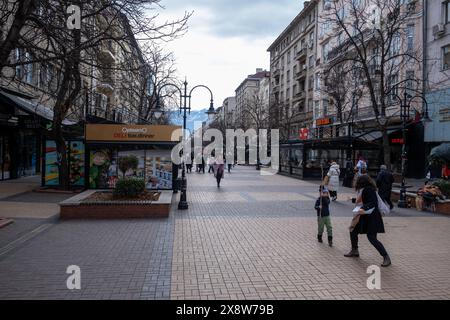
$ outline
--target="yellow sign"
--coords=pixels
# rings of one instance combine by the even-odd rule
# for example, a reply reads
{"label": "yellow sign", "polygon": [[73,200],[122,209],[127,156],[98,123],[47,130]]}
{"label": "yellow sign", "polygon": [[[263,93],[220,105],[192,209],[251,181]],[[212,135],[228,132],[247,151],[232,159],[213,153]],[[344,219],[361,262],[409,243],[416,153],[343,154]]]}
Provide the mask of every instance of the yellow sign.
{"label": "yellow sign", "polygon": [[86,141],[109,142],[172,142],[172,135],[175,130],[181,129],[181,126],[153,125],[126,125],[104,124],[86,124]]}

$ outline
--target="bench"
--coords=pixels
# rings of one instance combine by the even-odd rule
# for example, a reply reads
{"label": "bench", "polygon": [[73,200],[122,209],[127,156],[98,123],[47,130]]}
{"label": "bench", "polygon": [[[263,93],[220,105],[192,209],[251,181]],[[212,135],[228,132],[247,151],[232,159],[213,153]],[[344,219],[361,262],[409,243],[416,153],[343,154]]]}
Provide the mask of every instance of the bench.
{"label": "bench", "polygon": [[[449,199],[444,200],[438,199],[436,203],[436,213],[446,214],[450,214],[450,199]],[[417,193],[410,192],[406,192],[406,199],[407,203],[410,203],[412,208],[416,208],[416,198],[418,197]],[[394,202],[398,202],[400,197],[400,190],[392,190],[391,197],[392,201]]]}

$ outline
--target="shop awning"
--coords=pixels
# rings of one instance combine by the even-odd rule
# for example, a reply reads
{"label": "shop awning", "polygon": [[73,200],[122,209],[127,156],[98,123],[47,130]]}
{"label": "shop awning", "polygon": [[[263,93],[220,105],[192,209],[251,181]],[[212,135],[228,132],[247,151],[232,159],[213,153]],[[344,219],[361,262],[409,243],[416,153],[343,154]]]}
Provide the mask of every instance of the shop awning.
{"label": "shop awning", "polygon": [[[10,104],[15,105],[13,106],[19,109],[19,110],[31,115],[36,115],[51,121],[53,118],[53,110],[49,107],[43,105],[31,99],[28,99],[0,90],[0,99],[5,100],[9,100]],[[63,125],[75,125],[77,122],[72,121],[65,118],[63,121]]]}

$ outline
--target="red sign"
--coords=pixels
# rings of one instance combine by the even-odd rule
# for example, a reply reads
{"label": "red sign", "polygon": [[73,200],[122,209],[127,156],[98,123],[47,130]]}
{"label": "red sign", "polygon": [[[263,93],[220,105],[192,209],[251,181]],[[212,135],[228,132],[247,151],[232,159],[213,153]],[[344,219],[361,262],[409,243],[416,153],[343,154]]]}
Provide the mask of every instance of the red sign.
{"label": "red sign", "polygon": [[309,133],[309,129],[307,128],[301,128],[300,131],[300,140],[307,140],[308,138]]}
{"label": "red sign", "polygon": [[394,144],[404,144],[404,140],[401,138],[393,138],[395,139],[391,139],[391,143]]}

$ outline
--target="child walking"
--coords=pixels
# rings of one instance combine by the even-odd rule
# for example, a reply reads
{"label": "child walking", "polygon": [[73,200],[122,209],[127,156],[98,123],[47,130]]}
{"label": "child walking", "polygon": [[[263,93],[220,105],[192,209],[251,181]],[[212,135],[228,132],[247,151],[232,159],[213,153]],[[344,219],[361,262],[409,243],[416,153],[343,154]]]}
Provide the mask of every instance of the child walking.
{"label": "child walking", "polygon": [[324,232],[324,227],[326,226],[328,238],[328,243],[331,248],[333,239],[332,234],[332,229],[329,206],[330,204],[330,199],[329,192],[324,186],[320,186],[319,191],[320,195],[316,202],[315,207],[318,217],[318,239],[319,243],[323,243],[322,236]]}

